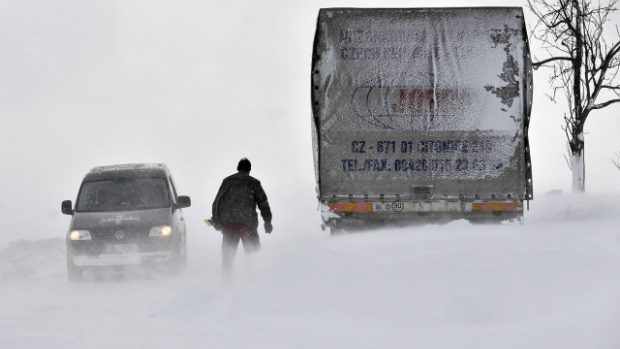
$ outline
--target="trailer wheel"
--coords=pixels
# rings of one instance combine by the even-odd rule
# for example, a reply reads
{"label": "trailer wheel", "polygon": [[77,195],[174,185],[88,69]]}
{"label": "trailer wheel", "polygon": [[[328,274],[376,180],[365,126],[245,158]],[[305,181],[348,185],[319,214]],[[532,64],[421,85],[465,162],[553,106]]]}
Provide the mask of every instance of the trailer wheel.
{"label": "trailer wheel", "polygon": [[335,236],[342,235],[344,233],[343,229],[339,228],[335,226],[330,226],[330,236]]}

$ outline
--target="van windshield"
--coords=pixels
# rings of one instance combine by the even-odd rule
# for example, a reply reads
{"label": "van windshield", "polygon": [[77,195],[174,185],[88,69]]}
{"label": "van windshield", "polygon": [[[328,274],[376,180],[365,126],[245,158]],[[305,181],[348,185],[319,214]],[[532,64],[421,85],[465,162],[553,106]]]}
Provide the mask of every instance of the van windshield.
{"label": "van windshield", "polygon": [[164,208],[170,206],[170,200],[165,179],[161,178],[120,178],[121,179],[95,181],[83,183],[78,198],[76,205],[76,211],[83,212],[118,211]]}

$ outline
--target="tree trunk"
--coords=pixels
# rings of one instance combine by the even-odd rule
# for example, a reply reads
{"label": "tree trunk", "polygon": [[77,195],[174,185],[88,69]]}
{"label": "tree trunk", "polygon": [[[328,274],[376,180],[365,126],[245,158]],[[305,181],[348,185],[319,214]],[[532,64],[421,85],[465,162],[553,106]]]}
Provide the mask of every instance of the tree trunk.
{"label": "tree trunk", "polygon": [[572,139],[569,140],[571,144],[571,160],[573,183],[573,192],[585,192],[585,169],[584,140],[583,127],[587,116],[582,108],[581,71],[583,63],[583,22],[583,17],[581,5],[578,0],[572,0],[572,5],[576,13],[575,20],[575,53],[573,57],[572,64],[574,74],[573,77],[573,95],[575,127],[572,131]]}
{"label": "tree trunk", "polygon": [[583,134],[579,134],[577,138],[574,142],[578,144],[578,147],[571,149],[570,159],[572,174],[572,187],[574,192],[585,192],[585,162],[584,145]]}

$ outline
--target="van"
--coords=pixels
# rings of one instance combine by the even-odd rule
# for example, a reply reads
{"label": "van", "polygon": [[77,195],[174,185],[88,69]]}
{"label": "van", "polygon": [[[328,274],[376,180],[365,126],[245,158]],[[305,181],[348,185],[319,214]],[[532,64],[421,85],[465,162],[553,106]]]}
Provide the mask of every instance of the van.
{"label": "van", "polygon": [[83,178],[74,207],[71,200],[62,201],[61,212],[72,217],[69,229],[66,235],[68,279],[72,281],[82,280],[84,271],[111,267],[120,268],[131,266],[164,267],[169,270],[179,270],[187,263],[186,240],[186,226],[182,214],[182,209],[191,206],[190,197],[177,195],[176,187],[169,170],[165,164],[125,164],[96,167],[90,170]]}

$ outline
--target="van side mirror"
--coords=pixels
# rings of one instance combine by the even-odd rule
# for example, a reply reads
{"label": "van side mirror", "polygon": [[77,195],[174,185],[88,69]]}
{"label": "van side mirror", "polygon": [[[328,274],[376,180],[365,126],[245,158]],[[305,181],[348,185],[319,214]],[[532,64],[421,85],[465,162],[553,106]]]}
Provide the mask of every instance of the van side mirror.
{"label": "van side mirror", "polygon": [[72,201],[70,200],[64,200],[61,205],[61,209],[62,213],[68,215],[72,215],[74,214],[74,210],[72,208]]}
{"label": "van side mirror", "polygon": [[190,207],[191,205],[191,200],[189,196],[178,196],[177,198],[177,202],[175,206],[175,208],[183,208]]}

